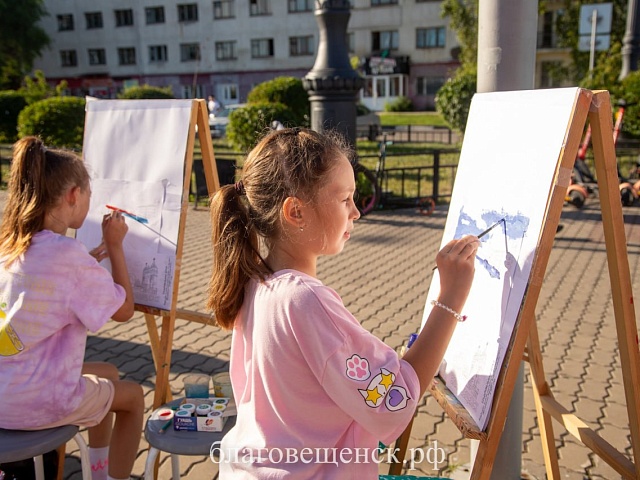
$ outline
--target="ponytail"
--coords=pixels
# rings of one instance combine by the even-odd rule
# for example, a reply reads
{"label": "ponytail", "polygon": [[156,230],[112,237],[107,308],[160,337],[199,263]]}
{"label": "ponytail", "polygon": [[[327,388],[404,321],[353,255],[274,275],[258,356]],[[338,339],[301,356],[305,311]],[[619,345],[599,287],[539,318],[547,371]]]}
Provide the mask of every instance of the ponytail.
{"label": "ponytail", "polygon": [[28,136],[14,143],[7,200],[0,228],[0,253],[5,259],[5,266],[9,265],[24,253],[30,245],[33,235],[43,229],[46,213],[54,207],[67,189],[73,186],[88,187],[89,177],[82,159],[71,152],[47,149],[38,137]]}
{"label": "ponytail", "polygon": [[244,300],[245,287],[251,278],[258,278],[262,280],[272,273],[259,254],[259,236],[255,227],[251,223],[246,199],[239,188],[226,184],[212,197],[210,209],[212,228],[213,268],[212,276],[209,282],[207,308],[213,312],[217,324],[222,328],[231,329]]}
{"label": "ponytail", "polygon": [[269,132],[263,137],[247,156],[243,166],[242,180],[235,185],[224,186],[212,198],[210,210],[212,229],[213,269],[208,289],[207,307],[213,311],[217,324],[224,328],[232,328],[244,300],[245,288],[250,279],[263,280],[273,273],[260,255],[261,251],[270,251],[278,240],[282,225],[281,210],[287,198],[298,196],[309,199],[313,198],[333,166],[336,156],[343,155],[350,159],[352,152],[344,137],[334,132],[326,132],[322,135],[308,129],[291,128]]}

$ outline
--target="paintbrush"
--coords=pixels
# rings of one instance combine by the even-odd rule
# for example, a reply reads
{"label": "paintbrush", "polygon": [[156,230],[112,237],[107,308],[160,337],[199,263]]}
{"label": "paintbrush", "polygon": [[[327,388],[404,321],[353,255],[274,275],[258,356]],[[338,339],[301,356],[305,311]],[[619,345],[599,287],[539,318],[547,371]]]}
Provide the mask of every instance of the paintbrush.
{"label": "paintbrush", "polygon": [[[503,218],[498,221],[477,235],[477,238],[480,239],[501,223],[504,222],[506,223],[506,220],[507,219]],[[432,271],[436,270],[437,269],[437,265],[433,267]]]}

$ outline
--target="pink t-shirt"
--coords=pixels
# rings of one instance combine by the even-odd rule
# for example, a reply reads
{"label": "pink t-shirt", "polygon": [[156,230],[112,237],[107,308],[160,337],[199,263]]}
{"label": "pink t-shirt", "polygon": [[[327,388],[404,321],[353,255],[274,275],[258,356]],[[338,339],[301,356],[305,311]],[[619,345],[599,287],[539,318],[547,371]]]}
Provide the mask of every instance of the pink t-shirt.
{"label": "pink t-shirt", "polygon": [[245,299],[233,332],[230,371],[238,412],[236,426],[224,437],[219,453],[221,479],[278,479],[377,478],[376,452],[379,441],[389,444],[400,435],[414,414],[419,394],[419,381],[413,368],[392,349],[362,327],[346,308],[337,293],[314,278],[294,270],[283,270],[271,276],[263,284],[252,280],[247,287]]}
{"label": "pink t-shirt", "polygon": [[115,283],[110,273],[97,263],[82,244],[74,239],[46,230],[36,233],[25,255],[5,269],[5,260],[0,257],[0,412],[0,427],[10,429],[33,428],[56,421],[66,416],[77,408],[84,394],[85,384],[81,374],[88,330],[95,332],[104,325],[123,303],[126,295],[124,289]]}

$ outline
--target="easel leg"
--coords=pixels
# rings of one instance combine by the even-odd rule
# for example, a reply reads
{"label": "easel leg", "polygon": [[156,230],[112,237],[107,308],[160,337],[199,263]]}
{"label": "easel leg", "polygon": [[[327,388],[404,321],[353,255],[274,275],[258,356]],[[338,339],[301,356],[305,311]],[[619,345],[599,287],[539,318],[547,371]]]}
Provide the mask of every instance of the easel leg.
{"label": "easel leg", "polygon": [[537,326],[536,321],[533,321],[530,328],[527,346],[528,356],[532,379],[532,387],[540,433],[547,477],[549,480],[554,479],[560,479],[559,466],[553,431],[552,420],[550,414],[545,411],[542,405],[541,396],[551,396],[548,385],[545,380]]}

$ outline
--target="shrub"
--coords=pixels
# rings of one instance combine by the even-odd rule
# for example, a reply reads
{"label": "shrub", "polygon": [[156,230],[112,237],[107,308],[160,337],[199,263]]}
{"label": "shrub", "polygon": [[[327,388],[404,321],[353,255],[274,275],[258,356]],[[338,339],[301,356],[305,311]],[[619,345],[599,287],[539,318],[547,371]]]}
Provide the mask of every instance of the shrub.
{"label": "shrub", "polygon": [[413,111],[414,107],[412,101],[407,97],[403,96],[398,98],[391,102],[387,102],[384,107],[384,110],[388,112],[404,112]]}
{"label": "shrub", "polygon": [[466,126],[468,116],[472,98],[477,89],[476,78],[475,73],[464,73],[449,79],[440,89],[436,95],[436,109],[442,116],[452,129],[457,129],[463,132]]}
{"label": "shrub", "polygon": [[279,103],[288,107],[291,111],[294,117],[293,122],[294,126],[304,126],[308,125],[310,116],[310,104],[308,95],[302,84],[302,80],[294,77],[277,77],[275,79],[261,83],[254,87],[247,96],[247,103]]}
{"label": "shrub", "polygon": [[157,87],[146,85],[138,86],[128,88],[123,92],[117,95],[119,99],[171,99],[175,98],[173,94],[170,86],[166,87]]}
{"label": "shrub", "polygon": [[258,139],[266,133],[269,129],[272,121],[278,120],[286,127],[296,126],[296,119],[291,110],[285,105],[281,103],[263,103],[251,103],[230,113],[229,118],[229,122],[226,131],[227,138],[232,148],[238,151],[248,151],[257,143]]}
{"label": "shrub", "polygon": [[27,104],[25,97],[20,92],[11,90],[0,91],[0,143],[12,143],[16,141],[18,132],[17,127],[19,113],[24,109]]}
{"label": "shrub", "polygon": [[53,97],[33,103],[22,110],[18,117],[18,133],[19,137],[31,135],[37,135],[41,137],[45,144],[57,147],[78,148],[82,146],[85,115],[85,98],[73,97]]}
{"label": "shrub", "polygon": [[623,101],[626,103],[625,112],[623,122],[622,131],[628,136],[636,138],[640,138],[640,71],[632,71],[621,82],[620,88],[615,91],[617,100],[612,99],[613,109],[617,110],[617,101]]}

